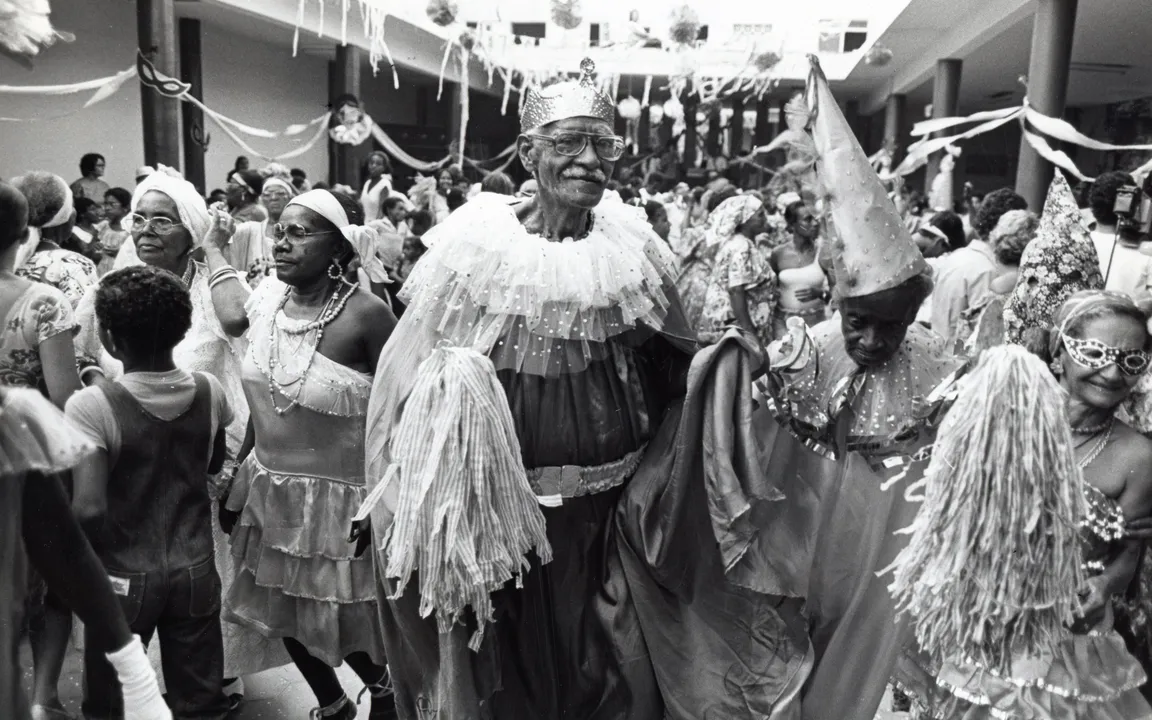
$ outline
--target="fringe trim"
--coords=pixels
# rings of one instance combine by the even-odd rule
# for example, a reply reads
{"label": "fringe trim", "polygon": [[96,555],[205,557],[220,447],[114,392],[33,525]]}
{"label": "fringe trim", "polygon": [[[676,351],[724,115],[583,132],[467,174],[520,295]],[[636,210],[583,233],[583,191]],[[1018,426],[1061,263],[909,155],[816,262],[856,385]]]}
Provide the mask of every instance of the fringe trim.
{"label": "fringe trim", "polygon": [[391,454],[401,488],[395,518],[385,540],[387,559],[386,578],[398,580],[392,599],[402,595],[414,572],[419,577],[420,613],[424,618],[435,612],[441,633],[448,632],[470,606],[478,625],[468,645],[474,651],[479,650],[487,624],[495,618],[490,595],[515,577],[519,588],[522,574],[531,567],[526,555],[533,549],[543,564],[553,557],[546,534],[544,518],[525,471],[511,413],[490,359],[472,350],[440,346],[420,366],[417,377],[392,439]]}

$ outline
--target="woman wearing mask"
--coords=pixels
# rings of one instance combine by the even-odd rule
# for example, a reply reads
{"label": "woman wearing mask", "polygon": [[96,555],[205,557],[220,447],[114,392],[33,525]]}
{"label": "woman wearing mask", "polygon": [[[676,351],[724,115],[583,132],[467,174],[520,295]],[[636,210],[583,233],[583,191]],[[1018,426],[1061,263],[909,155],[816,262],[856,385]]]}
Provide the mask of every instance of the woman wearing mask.
{"label": "woman wearing mask", "polygon": [[779,282],[779,307],[774,319],[773,336],[778,339],[787,334],[786,323],[789,317],[799,317],[810,327],[823,321],[827,314],[827,305],[831,297],[825,273],[819,261],[819,223],[812,210],[802,201],[795,201],[786,207],[783,215],[793,242],[778,246],[772,252],[769,263]]}

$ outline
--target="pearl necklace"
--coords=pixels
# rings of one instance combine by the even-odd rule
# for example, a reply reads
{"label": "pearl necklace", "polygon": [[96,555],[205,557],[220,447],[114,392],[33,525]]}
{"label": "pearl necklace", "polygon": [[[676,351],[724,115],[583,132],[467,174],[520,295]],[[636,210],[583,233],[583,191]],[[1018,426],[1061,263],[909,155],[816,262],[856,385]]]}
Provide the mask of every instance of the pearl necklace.
{"label": "pearl necklace", "polygon": [[[280,318],[293,289],[288,288],[273,315],[269,324],[269,366],[268,370],[269,392],[273,408],[278,415],[282,416],[300,404],[299,400],[303,390],[307,376],[313,364],[325,327],[336,319],[344,308],[348,300],[359,287],[359,283],[352,283],[342,296],[339,286],[314,320],[299,327],[288,328],[280,327]],[[287,335],[301,338],[301,345],[308,342],[306,335],[315,333],[304,369],[296,378],[286,382],[276,380],[277,368],[287,377],[287,370],[281,362],[280,341],[278,330]],[[282,408],[278,406],[276,398],[277,392],[290,400],[289,405]],[[295,394],[290,397],[287,391],[292,385],[296,386]]]}

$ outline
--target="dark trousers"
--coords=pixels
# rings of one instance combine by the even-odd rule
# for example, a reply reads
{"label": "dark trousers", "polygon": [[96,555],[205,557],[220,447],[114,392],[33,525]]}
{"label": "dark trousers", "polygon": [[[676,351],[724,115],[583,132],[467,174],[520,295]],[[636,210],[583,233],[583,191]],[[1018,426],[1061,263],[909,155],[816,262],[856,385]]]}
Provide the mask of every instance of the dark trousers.
{"label": "dark trousers", "polygon": [[[222,691],[223,673],[223,647],[220,621],[221,601],[221,584],[212,556],[192,567],[140,573],[108,571],[131,629],[147,645],[155,632],[159,637],[168,702],[174,717],[201,720],[220,720],[227,715],[228,702]],[[82,711],[88,720],[122,720],[123,702],[120,686],[114,670],[101,652],[93,650],[95,644],[86,636],[85,649],[85,694]]]}

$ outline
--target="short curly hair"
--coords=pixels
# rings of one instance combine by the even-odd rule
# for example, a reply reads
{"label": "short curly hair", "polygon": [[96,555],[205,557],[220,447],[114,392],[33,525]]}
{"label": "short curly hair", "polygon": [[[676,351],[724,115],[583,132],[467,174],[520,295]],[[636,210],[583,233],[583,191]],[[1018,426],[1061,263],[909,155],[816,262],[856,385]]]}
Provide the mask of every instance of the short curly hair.
{"label": "short curly hair", "polygon": [[987,239],[1002,215],[1011,210],[1027,210],[1027,201],[1010,188],[1005,187],[991,192],[986,195],[979,208],[973,221],[973,228],[981,239]]}
{"label": "short curly hair", "polygon": [[1097,222],[1102,225],[1113,225],[1117,223],[1117,218],[1114,207],[1118,190],[1123,186],[1135,184],[1133,177],[1128,173],[1120,171],[1111,171],[1101,175],[1093,182],[1088,195],[1088,203],[1092,213]]}
{"label": "short curly hair", "polygon": [[28,226],[38,228],[49,222],[60,212],[68,198],[68,184],[64,179],[53,173],[42,171],[31,171],[14,179],[12,183],[27,199],[29,211]]}
{"label": "short curly hair", "polygon": [[989,235],[989,242],[998,261],[1004,265],[1013,266],[1019,265],[1022,254],[1028,243],[1036,236],[1039,220],[1035,214],[1027,210],[1012,210],[1002,215],[996,226]]}
{"label": "short curly hair", "polygon": [[99,326],[110,334],[118,347],[138,358],[161,357],[169,353],[184,338],[191,326],[192,305],[189,293],[180,280],[170,272],[149,266],[135,266],[113,272],[102,279],[95,298],[95,309]]}

